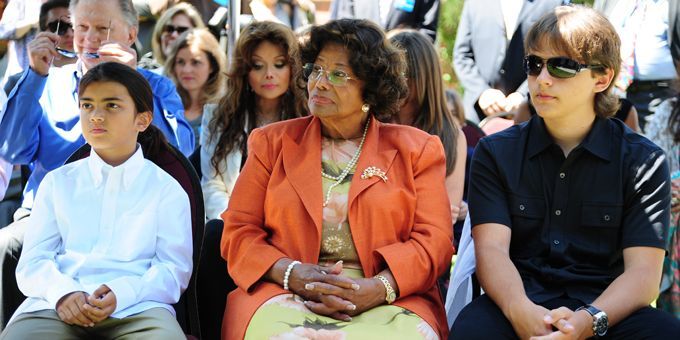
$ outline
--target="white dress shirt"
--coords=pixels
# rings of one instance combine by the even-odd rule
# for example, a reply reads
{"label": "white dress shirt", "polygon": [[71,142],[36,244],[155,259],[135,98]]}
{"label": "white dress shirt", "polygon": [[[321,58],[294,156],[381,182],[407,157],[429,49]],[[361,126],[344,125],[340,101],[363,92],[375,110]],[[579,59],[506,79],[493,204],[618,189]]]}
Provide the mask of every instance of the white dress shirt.
{"label": "white dress shirt", "polygon": [[202,117],[202,121],[200,143],[200,163],[202,175],[201,181],[201,185],[204,197],[205,212],[207,219],[221,219],[220,215],[226,210],[232,192],[236,181],[240,173],[242,157],[241,151],[238,148],[233,150],[227,155],[226,159],[220,162],[219,167],[221,173],[219,174],[215,170],[211,163],[212,156],[215,152],[217,141],[217,136],[211,140],[210,128],[209,128],[214,112],[217,108],[217,104],[205,104]]}
{"label": "white dress shirt", "polygon": [[93,151],[89,157],[65,165],[47,174],[38,189],[16,274],[19,289],[28,297],[14,314],[13,318],[22,313],[55,308],[60,298],[71,292],[82,291],[90,294],[102,284],[106,284],[116,296],[117,306],[111,317],[121,318],[157,307],[164,307],[174,314],[171,304],[176,303],[188,284],[192,271],[192,229],[188,196],[177,181],[149,160],[144,159],[142,151],[138,144],[137,151],[124,163],[115,167],[108,165]]}

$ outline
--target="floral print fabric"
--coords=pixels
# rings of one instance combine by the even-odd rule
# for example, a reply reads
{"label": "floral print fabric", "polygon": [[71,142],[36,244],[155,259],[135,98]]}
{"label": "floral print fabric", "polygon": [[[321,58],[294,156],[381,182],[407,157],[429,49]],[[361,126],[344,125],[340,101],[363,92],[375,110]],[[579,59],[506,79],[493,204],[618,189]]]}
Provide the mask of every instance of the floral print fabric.
{"label": "floral print fabric", "polygon": [[[293,339],[337,340],[352,339],[422,339],[433,340],[438,339],[438,335],[430,325],[415,314],[398,306],[390,305],[384,305],[376,307],[352,318],[351,322],[340,321],[313,313],[305,306],[301,297],[293,294],[283,294],[271,298],[258,309],[251,320],[246,332],[245,339],[268,339],[272,340]],[[343,273],[351,277],[363,277],[362,270],[346,269]]]}

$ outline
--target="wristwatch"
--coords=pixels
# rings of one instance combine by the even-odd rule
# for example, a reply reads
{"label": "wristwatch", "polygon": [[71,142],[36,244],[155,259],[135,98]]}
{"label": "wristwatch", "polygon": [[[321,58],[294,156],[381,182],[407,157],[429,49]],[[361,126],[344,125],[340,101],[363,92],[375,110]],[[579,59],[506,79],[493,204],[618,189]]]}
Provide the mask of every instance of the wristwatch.
{"label": "wristwatch", "polygon": [[601,337],[605,335],[608,329],[608,318],[607,314],[603,311],[592,305],[586,305],[578,308],[576,311],[585,310],[592,316],[593,320],[593,324],[592,328],[595,337]]}
{"label": "wristwatch", "polygon": [[385,300],[388,304],[392,304],[396,299],[396,294],[394,290],[389,281],[387,278],[381,275],[375,275],[374,277],[378,279],[382,282],[385,287],[386,291],[386,296]]}

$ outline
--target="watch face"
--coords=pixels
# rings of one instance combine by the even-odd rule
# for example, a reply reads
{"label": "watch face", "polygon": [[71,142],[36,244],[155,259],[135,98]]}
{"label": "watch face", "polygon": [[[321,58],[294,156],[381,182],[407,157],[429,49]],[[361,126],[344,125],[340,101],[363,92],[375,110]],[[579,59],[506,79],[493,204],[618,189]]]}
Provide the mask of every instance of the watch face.
{"label": "watch face", "polygon": [[387,303],[391,303],[396,299],[396,295],[395,292],[391,292],[387,297],[387,299],[385,299],[389,302]]}
{"label": "watch face", "polygon": [[594,333],[598,336],[603,336],[606,334],[608,327],[608,318],[606,314],[602,312],[595,315],[594,328]]}

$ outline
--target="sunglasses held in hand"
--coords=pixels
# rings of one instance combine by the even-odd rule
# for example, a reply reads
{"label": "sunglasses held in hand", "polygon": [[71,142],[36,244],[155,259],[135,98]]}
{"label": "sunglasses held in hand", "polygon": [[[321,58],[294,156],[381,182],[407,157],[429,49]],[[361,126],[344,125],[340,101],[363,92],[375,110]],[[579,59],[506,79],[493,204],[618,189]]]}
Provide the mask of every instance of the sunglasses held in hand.
{"label": "sunglasses held in hand", "polygon": [[[56,51],[61,55],[68,58],[73,58],[77,57],[77,53],[73,51],[69,51],[55,46]],[[51,32],[57,32],[58,35],[63,35],[58,33],[62,27],[62,23],[70,26],[68,27],[72,27],[71,24],[61,20],[61,17],[56,23],[56,28]],[[83,54],[86,58],[95,59],[100,57],[97,52],[83,52]],[[111,25],[112,23],[110,19],[107,31],[106,41],[108,41],[110,37]],[[65,28],[64,31],[65,33]]]}
{"label": "sunglasses held in hand", "polygon": [[603,69],[604,65],[594,64],[590,65],[586,64],[582,64],[572,59],[565,57],[558,57],[550,58],[546,60],[534,55],[529,55],[524,58],[524,69],[527,75],[532,76],[538,76],[543,68],[544,65],[547,65],[547,69],[550,75],[556,78],[564,79],[565,78],[570,78],[575,76],[584,69]]}

